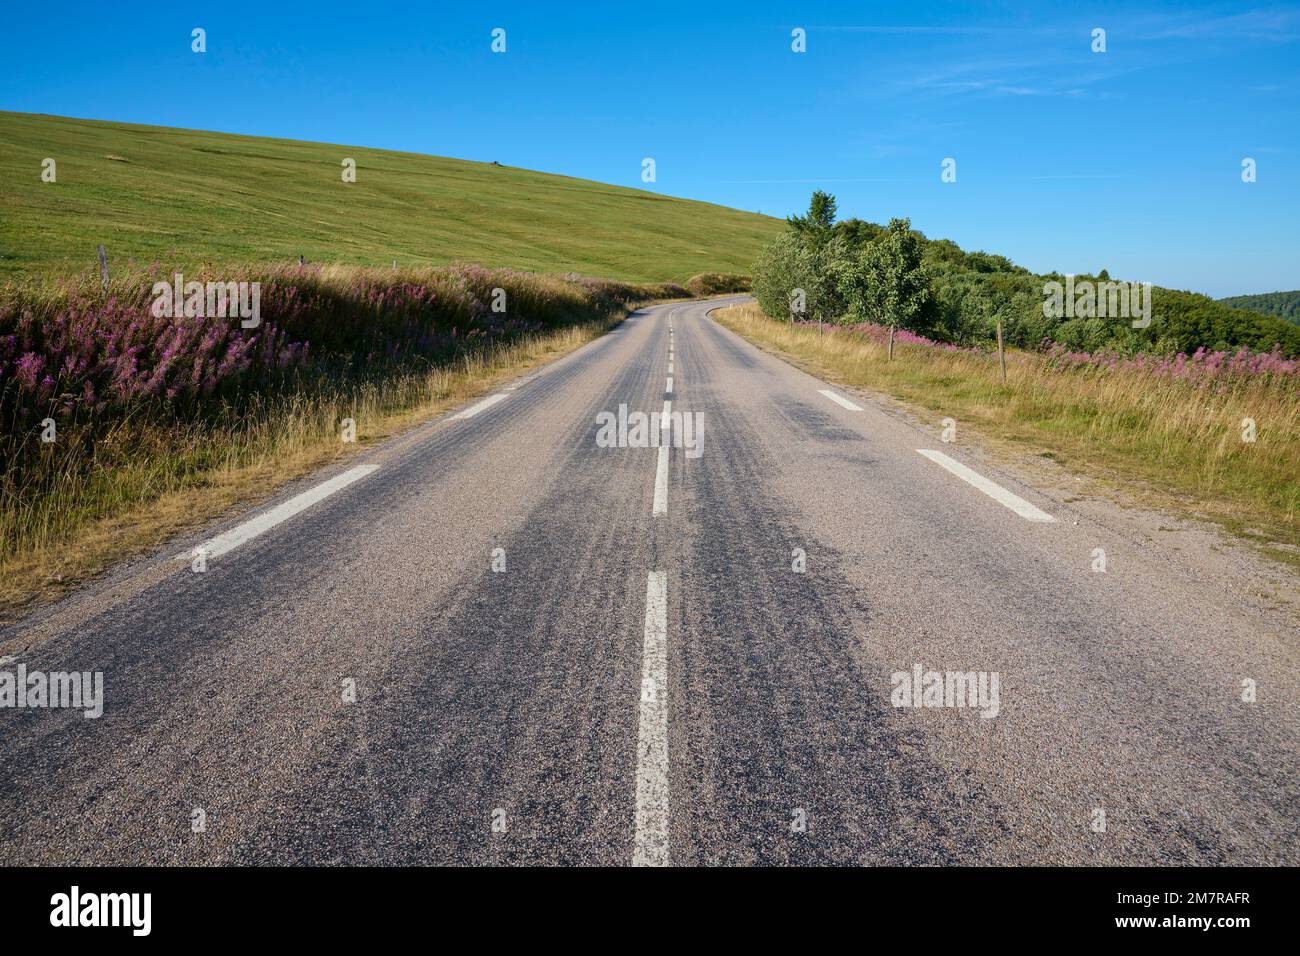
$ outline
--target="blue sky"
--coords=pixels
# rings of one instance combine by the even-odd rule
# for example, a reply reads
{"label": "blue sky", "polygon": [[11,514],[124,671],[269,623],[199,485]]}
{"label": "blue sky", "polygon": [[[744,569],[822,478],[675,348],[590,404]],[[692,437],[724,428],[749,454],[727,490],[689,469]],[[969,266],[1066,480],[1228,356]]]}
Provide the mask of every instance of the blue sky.
{"label": "blue sky", "polygon": [[[322,1],[289,9],[270,4],[12,4],[0,37],[0,108],[400,149],[484,160],[639,187],[642,157],[656,158],[659,191],[782,216],[803,208],[815,187],[835,192],[842,214],[880,221],[906,215],[928,235],[1003,254],[1037,271],[1095,271],[1218,295],[1300,288],[1300,5],[1203,4],[636,4],[360,4]],[[207,30],[208,53],[189,51],[193,27]],[[791,52],[791,29],[807,30],[807,53]],[[506,29],[507,53],[488,49],[494,27]],[[1258,182],[1241,182],[1242,158],[1256,159]],[[957,160],[957,182],[940,182],[941,162]],[[1106,29],[1106,53],[1092,53],[1092,29]]]}

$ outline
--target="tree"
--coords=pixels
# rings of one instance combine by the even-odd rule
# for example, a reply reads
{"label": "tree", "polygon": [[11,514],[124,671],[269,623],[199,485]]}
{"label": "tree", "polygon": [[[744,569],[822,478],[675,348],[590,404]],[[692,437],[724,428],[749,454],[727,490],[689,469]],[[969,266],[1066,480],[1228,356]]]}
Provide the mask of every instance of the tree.
{"label": "tree", "polygon": [[842,239],[834,238],[822,244],[810,242],[797,232],[787,230],[762,251],[752,268],[753,277],[752,290],[757,302],[766,314],[774,318],[795,321],[835,322],[843,312],[845,305],[834,280],[832,263],[846,256]]}
{"label": "tree", "polygon": [[808,213],[803,216],[793,215],[787,218],[788,225],[797,233],[820,244],[828,240],[835,222],[837,203],[833,195],[819,190],[812,194]]}
{"label": "tree", "polygon": [[897,325],[920,334],[931,333],[938,319],[938,308],[931,290],[929,273],[922,263],[922,244],[918,236],[912,232],[909,219],[892,219],[885,231],[861,250],[856,257],[846,257],[833,264],[837,288],[852,312],[863,320],[883,325]]}
{"label": "tree", "polygon": [[849,250],[855,251],[878,237],[883,231],[883,226],[855,218],[850,218],[836,223],[834,227],[835,236],[842,238]]}

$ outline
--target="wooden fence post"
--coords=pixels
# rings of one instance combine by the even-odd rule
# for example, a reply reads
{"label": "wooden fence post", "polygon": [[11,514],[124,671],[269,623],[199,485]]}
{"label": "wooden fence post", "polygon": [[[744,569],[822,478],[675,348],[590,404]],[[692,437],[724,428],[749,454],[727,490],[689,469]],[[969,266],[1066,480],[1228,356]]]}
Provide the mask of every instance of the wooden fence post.
{"label": "wooden fence post", "polygon": [[1006,370],[1005,355],[1003,339],[1002,323],[1000,317],[996,321],[996,332],[999,361],[1001,372],[1001,380],[1005,385],[1006,379]]}
{"label": "wooden fence post", "polygon": [[104,244],[99,244],[97,249],[98,259],[100,268],[102,291],[106,296],[109,288],[109,269],[107,256]]}
{"label": "wooden fence post", "polygon": [[895,327],[892,323],[889,330],[888,347],[888,361],[892,361],[894,350]]}

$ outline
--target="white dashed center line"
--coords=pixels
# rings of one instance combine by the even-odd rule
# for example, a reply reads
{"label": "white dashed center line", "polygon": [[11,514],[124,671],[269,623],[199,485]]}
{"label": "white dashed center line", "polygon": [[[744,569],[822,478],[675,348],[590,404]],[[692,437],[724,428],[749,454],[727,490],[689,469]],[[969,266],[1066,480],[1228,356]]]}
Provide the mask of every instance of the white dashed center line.
{"label": "white dashed center line", "polygon": [[918,452],[1026,519],[1035,522],[1054,522],[1055,518],[1034,505],[939,451],[917,448]]}
{"label": "white dashed center line", "polygon": [[847,409],[855,411],[862,411],[862,408],[846,398],[832,391],[824,389],[818,389],[820,393],[829,399]]}
{"label": "white dashed center line", "polygon": [[666,387],[665,391],[670,394],[673,390],[673,375],[668,375],[666,382]]}
{"label": "white dashed center line", "polygon": [[323,483],[288,500],[264,513],[199,545],[194,551],[176,556],[178,560],[189,560],[200,551],[209,559],[220,556],[243,544],[377,470],[377,465],[361,465],[353,468]]}
{"label": "white dashed center line", "polygon": [[665,515],[667,510],[669,449],[666,444],[658,448],[653,509],[653,516]]}
{"label": "white dashed center line", "polygon": [[649,571],[647,580],[642,671],[640,694],[633,866],[667,866],[669,862],[669,791],[668,768],[667,614],[666,574],[662,571]]}

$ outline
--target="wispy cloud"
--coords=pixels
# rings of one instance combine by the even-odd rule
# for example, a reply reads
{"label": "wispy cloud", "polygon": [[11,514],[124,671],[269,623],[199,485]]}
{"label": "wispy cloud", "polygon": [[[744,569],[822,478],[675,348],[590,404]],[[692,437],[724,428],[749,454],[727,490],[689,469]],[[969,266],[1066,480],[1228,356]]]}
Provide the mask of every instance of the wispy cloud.
{"label": "wispy cloud", "polygon": [[[1010,25],[841,25],[810,28],[843,33],[947,35],[954,37],[947,58],[935,58],[932,49],[917,50],[916,57],[925,67],[908,77],[905,63],[874,89],[885,95],[1048,97],[1105,96],[1098,88],[1129,74],[1161,69],[1205,55],[1206,46],[1276,44],[1300,40],[1300,8],[1268,8],[1223,14],[1220,10],[1194,9],[1174,12],[1100,14],[1094,24],[1106,28],[1113,53],[1099,56],[1090,52],[1092,20],[1063,19],[1045,27]],[[945,65],[935,70],[935,60]]]}
{"label": "wispy cloud", "polygon": [[1258,9],[1225,16],[1209,16],[1187,13],[1171,17],[1166,17],[1144,28],[1138,38],[1150,40],[1179,39],[1206,40],[1243,39],[1276,43],[1300,40],[1300,11],[1292,9]]}
{"label": "wispy cloud", "polygon": [[1081,96],[1089,88],[1150,67],[1146,62],[1120,66],[1117,61],[1089,63],[1087,67],[1081,65],[1063,66],[1058,56],[1014,61],[978,59],[966,62],[951,63],[942,70],[923,73],[896,81],[893,88],[904,93],[928,92],[937,95],[970,94],[977,93],[1008,96]]}
{"label": "wispy cloud", "polygon": [[1045,34],[1053,32],[1053,29],[982,26],[971,25],[965,26],[958,25],[941,27],[897,25],[893,26],[877,25],[829,25],[808,27],[812,31],[888,34],[947,35],[988,35]]}
{"label": "wispy cloud", "polygon": [[724,180],[715,181],[720,184],[737,185],[772,184],[828,184],[921,182],[928,181],[918,177],[896,178],[879,177],[857,178],[798,178],[764,179]]}

